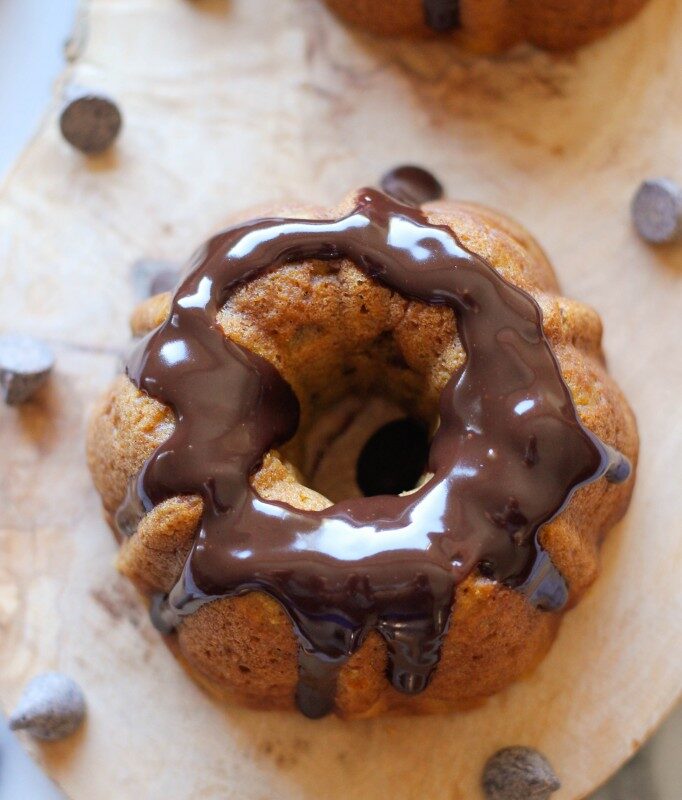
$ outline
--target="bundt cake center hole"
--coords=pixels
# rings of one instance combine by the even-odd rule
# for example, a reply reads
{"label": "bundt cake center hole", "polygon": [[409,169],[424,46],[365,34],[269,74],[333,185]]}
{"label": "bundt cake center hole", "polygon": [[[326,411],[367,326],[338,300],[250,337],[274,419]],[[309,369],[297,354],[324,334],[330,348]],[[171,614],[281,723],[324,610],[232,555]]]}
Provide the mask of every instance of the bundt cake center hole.
{"label": "bundt cake center hole", "polygon": [[429,446],[428,430],[422,421],[410,417],[406,417],[386,423],[371,435],[360,452],[356,467],[356,480],[359,488],[363,495],[368,496],[387,494],[398,494],[413,489],[425,471],[428,459]]}
{"label": "bundt cake center hole", "polygon": [[286,453],[285,457],[296,471],[301,482],[332,502],[338,502],[356,497],[388,494],[396,495],[413,490],[426,476],[432,425],[392,398],[382,395],[360,395],[350,394],[319,412],[302,436],[301,447]]}
{"label": "bundt cake center hole", "polygon": [[[277,447],[277,455],[287,471],[292,505],[320,508],[363,496],[407,493],[430,479],[426,471],[430,438],[438,427],[440,394],[452,374],[464,364],[464,354],[458,341],[454,314],[449,308],[413,301],[378,283],[345,258],[332,261],[317,260],[285,266],[251,281],[234,293],[217,319],[228,337],[272,362],[295,392],[300,405],[299,426],[291,438]],[[269,473],[267,480],[275,480],[275,473]]]}

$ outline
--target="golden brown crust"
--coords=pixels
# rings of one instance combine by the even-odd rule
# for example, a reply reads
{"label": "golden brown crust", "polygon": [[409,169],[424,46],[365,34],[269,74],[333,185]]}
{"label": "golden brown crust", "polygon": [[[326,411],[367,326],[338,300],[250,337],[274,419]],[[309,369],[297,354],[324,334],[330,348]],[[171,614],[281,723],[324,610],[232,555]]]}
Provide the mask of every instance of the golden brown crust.
{"label": "golden brown crust", "polygon": [[[407,300],[373,282],[346,260],[331,264],[311,261],[285,267],[238,290],[218,317],[225,334],[273,362],[291,383],[301,400],[303,433],[317,406],[333,403],[340,392],[380,392],[431,420],[442,386],[464,359],[452,311]],[[343,716],[363,716],[392,711],[420,713],[471,706],[530,671],[552,643],[561,615],[536,611],[517,593],[473,575],[458,587],[451,624],[433,680],[422,694],[406,697],[391,688],[385,676],[386,652],[380,637],[371,635],[341,671],[335,710]],[[558,296],[556,279],[546,256],[524,229],[493,211],[468,204],[439,201],[423,208],[432,222],[449,226],[468,248],[481,255],[506,278],[535,296],[543,311],[544,327],[583,423],[607,443],[617,447],[636,464],[638,441],[634,417],[621,393],[604,369],[599,315],[587,306]],[[292,708],[296,680],[296,642],[288,618],[278,603],[261,593],[251,593],[242,597],[219,600],[186,617],[169,643],[194,676],[215,694],[262,708]],[[128,480],[172,429],[172,414],[121,376],[94,414],[88,440],[88,456],[93,478],[109,514],[123,500]],[[634,481],[615,486],[602,479],[576,492],[566,510],[541,532],[542,542],[569,584],[572,603],[576,603],[598,573],[598,543],[626,510]],[[201,514],[200,498],[172,498],[151,511],[121,548],[118,566],[143,592],[168,591],[177,581]],[[298,482],[294,467],[302,432],[281,453],[270,452],[252,482],[261,495],[302,508],[324,509],[330,501]],[[161,323],[169,308],[168,294],[147,300],[133,315],[133,326],[139,335]],[[276,215],[322,218],[338,216],[352,206],[353,196],[335,210],[276,209]]]}
{"label": "golden brown crust", "polygon": [[[460,26],[450,34],[457,44],[477,52],[495,52],[503,50],[522,40],[549,50],[571,50],[596,39],[631,18],[648,0],[518,0],[460,0]],[[380,35],[395,36],[421,36],[434,34],[424,21],[423,0],[324,0],[337,15],[353,24]]]}

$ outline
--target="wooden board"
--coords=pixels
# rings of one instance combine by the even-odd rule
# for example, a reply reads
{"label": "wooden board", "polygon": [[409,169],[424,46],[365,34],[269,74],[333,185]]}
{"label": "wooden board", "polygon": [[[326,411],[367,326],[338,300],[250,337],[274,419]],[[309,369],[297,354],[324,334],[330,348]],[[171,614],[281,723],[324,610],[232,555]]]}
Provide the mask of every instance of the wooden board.
{"label": "wooden board", "polygon": [[[75,675],[87,692],[90,712],[86,728],[72,740],[41,748],[27,742],[45,769],[74,800],[224,798],[251,800],[477,798],[480,768],[491,751],[509,744],[535,745],[549,756],[564,782],[556,800],[581,799],[610,775],[650,733],[676,701],[682,681],[680,568],[682,564],[680,461],[682,248],[649,249],[634,236],[629,223],[628,201],[641,178],[662,173],[682,180],[682,3],[655,0],[635,22],[575,57],[557,58],[524,50],[491,61],[464,56],[444,43],[378,42],[344,28],[313,0],[234,0],[230,3],[175,0],[90,0],[86,43],[65,79],[106,88],[119,98],[127,118],[124,134],[113,154],[87,162],[61,142],[52,112],[0,192],[0,326],[31,331],[54,342],[59,366],[50,387],[22,410],[0,409],[0,697],[11,707],[27,678],[53,667]],[[233,210],[282,197],[332,204],[350,187],[374,181],[384,169],[408,160],[434,168],[452,196],[479,201],[512,213],[536,233],[554,260],[567,293],[595,305],[604,317],[610,365],[638,413],[642,438],[641,472],[631,511],[604,548],[602,576],[579,608],[568,616],[552,652],[533,677],[467,714],[419,719],[385,719],[348,723],[219,707],[191,683],[158,639],[133,591],[113,571],[114,548],[82,457],[84,426],[91,404],[115,373],[133,299],[128,266],[137,257],[183,258]]]}

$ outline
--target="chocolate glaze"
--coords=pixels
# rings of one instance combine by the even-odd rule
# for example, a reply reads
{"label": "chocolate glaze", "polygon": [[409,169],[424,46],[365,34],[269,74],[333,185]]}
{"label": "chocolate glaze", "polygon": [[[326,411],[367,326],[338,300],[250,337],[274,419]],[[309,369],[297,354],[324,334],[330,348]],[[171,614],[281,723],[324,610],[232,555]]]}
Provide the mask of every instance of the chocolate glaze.
{"label": "chocolate glaze", "polygon": [[[577,487],[603,476],[624,480],[629,469],[626,458],[604,446],[581,424],[542,327],[541,311],[531,296],[506,281],[478,256],[465,249],[447,227],[429,225],[421,212],[370,189],[363,189],[351,214],[333,221],[262,219],[225,231],[209,241],[175,294],[168,319],[140,343],[129,361],[127,373],[138,388],[173,408],[177,421],[173,434],[147,460],[118,516],[121,533],[132,533],[141,515],[169,497],[199,494],[204,504],[202,520],[181,578],[166,600],[155,602],[154,617],[164,631],[205,602],[258,589],[279,600],[291,619],[299,641],[298,707],[309,717],[320,717],[333,707],[337,672],[373,629],[388,645],[388,677],[397,690],[413,694],[426,688],[449,623],[455,588],[472,570],[517,589],[539,608],[556,609],[566,601],[566,585],[538,542],[538,529],[559,513]],[[373,279],[407,297],[453,308],[467,360],[442,391],[439,427],[431,443],[428,468],[434,477],[411,495],[362,497],[340,502],[323,511],[304,511],[259,497],[249,484],[266,451],[290,439],[297,427],[298,404],[291,388],[269,362],[225,338],[215,319],[233,290],[264,273],[306,258],[330,260],[347,257]]]}
{"label": "chocolate glaze", "polygon": [[443,197],[443,187],[434,175],[423,168],[413,165],[401,165],[384,174],[380,181],[381,188],[386,194],[402,203],[413,205],[420,205],[430,201],[439,199]]}
{"label": "chocolate glaze", "polygon": [[447,32],[459,27],[461,22],[460,17],[460,4],[459,0],[423,0],[424,14],[424,18],[427,25],[437,32]]}

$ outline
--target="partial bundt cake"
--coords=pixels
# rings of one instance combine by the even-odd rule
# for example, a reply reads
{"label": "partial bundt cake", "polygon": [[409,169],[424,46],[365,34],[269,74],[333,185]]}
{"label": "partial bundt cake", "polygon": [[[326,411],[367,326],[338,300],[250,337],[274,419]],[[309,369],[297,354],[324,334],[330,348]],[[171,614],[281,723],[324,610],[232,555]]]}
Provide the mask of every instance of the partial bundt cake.
{"label": "partial bundt cake", "polygon": [[569,50],[590,42],[632,17],[648,0],[531,0],[324,0],[333,11],[348,22],[381,35],[425,35],[433,32],[450,34],[458,44],[478,52],[493,52],[505,49],[519,42],[526,41],[548,50]]}
{"label": "partial bundt cake", "polygon": [[89,467],[121,544],[117,567],[150,599],[152,619],[196,679],[218,695],[264,709],[298,708],[312,718],[333,711],[347,718],[391,711],[428,712],[466,707],[505,687],[532,669],[551,645],[564,610],[577,602],[597,575],[599,544],[628,507],[638,446],[634,415],[604,367],[600,318],[591,308],[560,296],[552,268],[534,240],[513,221],[480,206],[447,201],[411,205],[363,188],[334,209],[276,208],[271,216],[237,224],[211,239],[195,257],[174,296],[161,293],[142,304],[133,315],[133,331],[143,338],[91,420],[88,444]]}

